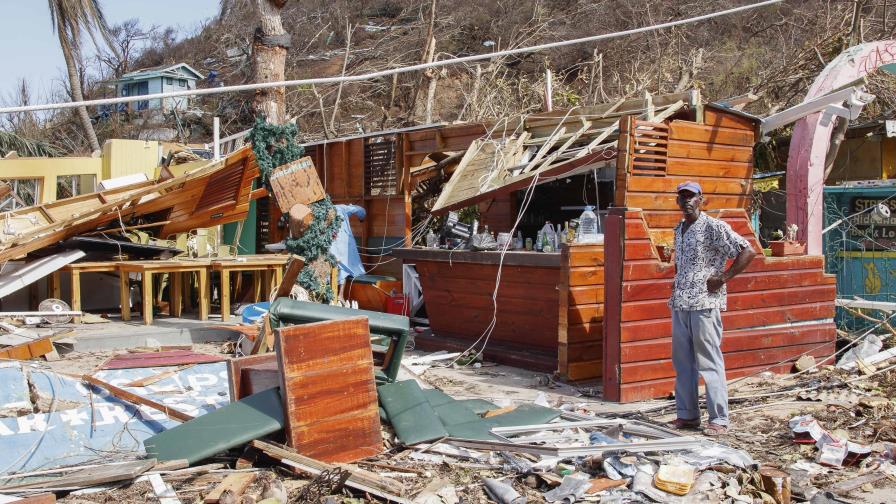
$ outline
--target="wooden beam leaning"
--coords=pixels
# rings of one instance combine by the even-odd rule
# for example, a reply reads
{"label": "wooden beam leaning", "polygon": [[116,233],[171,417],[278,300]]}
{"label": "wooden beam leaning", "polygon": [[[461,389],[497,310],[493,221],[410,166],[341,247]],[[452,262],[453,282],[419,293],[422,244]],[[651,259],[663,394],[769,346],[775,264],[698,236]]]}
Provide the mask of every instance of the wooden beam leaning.
{"label": "wooden beam leaning", "polygon": [[519,173],[527,173],[532,170],[547,153],[559,139],[560,136],[564,135],[566,131],[566,127],[561,127],[543,144],[535,156]]}
{"label": "wooden beam leaning", "polygon": [[142,405],[155,409],[164,413],[170,418],[177,421],[186,422],[193,419],[194,417],[165,405],[144,397],[139,396],[128,391],[108,383],[89,375],[82,375],[82,380],[107,391],[112,395],[118,398],[136,405]]}
{"label": "wooden beam leaning", "polygon": [[[537,173],[541,169],[551,165],[551,163],[555,160],[562,154],[576,141],[591,127],[592,122],[583,120],[583,126],[572,135],[569,139],[542,162],[535,170]],[[606,131],[600,135],[608,134]],[[618,121],[617,126],[618,128]]]}
{"label": "wooden beam leaning", "polygon": [[283,463],[307,473],[316,476],[324,471],[336,468],[342,468],[350,473],[350,477],[346,482],[347,486],[399,503],[408,503],[411,501],[400,496],[403,491],[402,485],[397,481],[380,476],[375,473],[367,471],[346,464],[328,464],[312,458],[304,456],[288,447],[259,440],[254,440],[249,444],[270,456],[279,460]]}

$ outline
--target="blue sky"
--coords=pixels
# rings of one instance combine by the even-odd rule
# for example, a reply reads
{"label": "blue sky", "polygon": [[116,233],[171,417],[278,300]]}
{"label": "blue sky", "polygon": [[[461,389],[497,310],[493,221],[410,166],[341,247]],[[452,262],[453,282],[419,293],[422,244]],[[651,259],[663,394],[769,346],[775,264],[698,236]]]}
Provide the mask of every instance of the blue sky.
{"label": "blue sky", "polygon": [[[55,35],[52,29],[46,0],[0,0],[0,29],[0,47],[4,47],[4,71],[0,73],[0,102],[6,102],[22,77],[26,78],[31,88],[32,102],[45,101],[54,84],[59,82],[65,72],[64,60]],[[143,26],[175,26],[181,33],[191,31],[204,21],[217,13],[219,0],[100,0],[110,26],[131,18],[138,18]],[[92,44],[85,45],[85,55],[93,52]]]}

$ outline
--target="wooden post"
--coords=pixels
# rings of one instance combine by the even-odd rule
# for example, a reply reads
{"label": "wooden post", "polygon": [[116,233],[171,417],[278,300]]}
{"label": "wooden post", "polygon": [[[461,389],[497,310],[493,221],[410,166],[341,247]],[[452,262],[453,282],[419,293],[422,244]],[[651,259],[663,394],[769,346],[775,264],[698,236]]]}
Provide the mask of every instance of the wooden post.
{"label": "wooden post", "polygon": [[142,280],[142,286],[141,290],[142,296],[142,312],[144,325],[151,325],[153,320],[153,304],[152,273],[144,270],[141,274]]}
{"label": "wooden post", "polygon": [[[71,269],[71,309],[74,311],[81,311],[80,282],[80,272],[76,269]],[[73,319],[74,323],[81,323],[81,317],[74,317]]]}
{"label": "wooden post", "polygon": [[208,319],[210,302],[209,298],[210,296],[208,279],[209,273],[208,268],[203,268],[198,271],[199,281],[199,316],[200,320],[204,321]]}
{"label": "wooden post", "polygon": [[230,318],[230,271],[225,268],[222,268],[220,273],[221,279],[221,291],[220,298],[222,321],[227,322]]}
{"label": "wooden post", "polygon": [[180,272],[169,273],[170,293],[170,300],[171,306],[169,313],[174,317],[180,317],[182,313],[181,311],[182,307],[182,283],[183,281]]}
{"label": "wooden post", "polygon": [[546,112],[551,112],[552,110],[552,71],[549,69],[546,70],[545,93],[545,104],[544,108]]}
{"label": "wooden post", "polygon": [[130,301],[129,278],[129,273],[126,272],[119,269],[120,304],[121,316],[122,321],[130,321],[131,319]]}
{"label": "wooden post", "polygon": [[61,295],[61,276],[58,270],[51,274],[48,278],[48,289],[49,297],[59,299]]}

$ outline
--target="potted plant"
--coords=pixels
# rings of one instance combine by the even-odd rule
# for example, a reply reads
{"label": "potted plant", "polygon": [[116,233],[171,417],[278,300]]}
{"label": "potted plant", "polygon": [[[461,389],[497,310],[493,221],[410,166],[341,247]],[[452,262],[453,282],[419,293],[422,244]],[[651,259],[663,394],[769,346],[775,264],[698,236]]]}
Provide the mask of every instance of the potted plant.
{"label": "potted plant", "polygon": [[788,224],[787,231],[786,240],[781,231],[779,230],[772,234],[773,239],[768,243],[773,256],[778,257],[801,255],[805,254],[807,244],[796,241],[796,233],[799,227],[795,224]]}

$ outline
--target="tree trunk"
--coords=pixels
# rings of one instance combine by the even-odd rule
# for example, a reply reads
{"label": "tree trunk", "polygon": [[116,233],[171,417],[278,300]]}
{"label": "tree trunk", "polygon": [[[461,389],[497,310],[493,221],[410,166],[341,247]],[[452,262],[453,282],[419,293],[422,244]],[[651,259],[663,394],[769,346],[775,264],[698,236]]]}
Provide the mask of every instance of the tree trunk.
{"label": "tree trunk", "polygon": [[[253,74],[255,82],[261,83],[281,81],[285,80],[285,68],[287,51],[290,46],[290,36],[284,29],[279,15],[287,0],[255,0],[260,20],[260,26],[256,28],[253,44],[254,64]],[[285,99],[285,87],[280,87],[256,90],[254,102],[255,113],[264,115],[267,121],[274,124],[282,124],[286,122]]]}
{"label": "tree trunk", "polygon": [[[71,92],[72,100],[76,102],[83,101],[83,93],[81,87],[81,82],[77,66],[75,55],[68,40],[65,39],[64,31],[64,27],[58,25],[57,30],[66,65],[67,73]],[[85,105],[76,108],[76,112],[84,130],[84,132],[90,145],[91,151],[96,151],[101,149],[94,129]]]}

